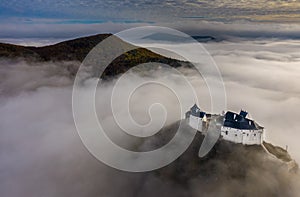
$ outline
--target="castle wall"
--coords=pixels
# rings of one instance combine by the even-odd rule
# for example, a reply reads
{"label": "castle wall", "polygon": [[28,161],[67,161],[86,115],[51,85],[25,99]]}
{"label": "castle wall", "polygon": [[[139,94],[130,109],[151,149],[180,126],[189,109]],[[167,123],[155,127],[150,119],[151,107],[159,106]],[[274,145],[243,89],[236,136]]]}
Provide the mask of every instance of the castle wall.
{"label": "castle wall", "polygon": [[238,129],[227,127],[222,126],[221,129],[221,136],[222,136],[224,140],[230,141],[236,143],[241,143],[243,142],[243,138],[242,131],[241,133],[239,129]]}
{"label": "castle wall", "polygon": [[[240,143],[246,145],[259,145],[263,143],[264,137],[264,129],[253,130],[241,129],[231,128],[233,127],[222,126],[221,129],[221,136],[224,140],[229,141],[235,143]],[[206,124],[208,123],[204,122],[203,123],[203,119],[197,116],[192,116],[194,115],[189,114],[188,118],[188,122],[191,127],[201,132],[207,132]]]}
{"label": "castle wall", "polygon": [[202,119],[199,117],[195,117],[197,116],[190,115],[189,120],[189,125],[193,128],[199,131],[202,131]]}
{"label": "castle wall", "polygon": [[263,129],[257,130],[243,130],[227,127],[222,126],[221,129],[221,136],[222,136],[224,140],[230,141],[236,143],[241,143],[245,145],[252,145],[256,144],[258,145],[262,144],[263,140]]}

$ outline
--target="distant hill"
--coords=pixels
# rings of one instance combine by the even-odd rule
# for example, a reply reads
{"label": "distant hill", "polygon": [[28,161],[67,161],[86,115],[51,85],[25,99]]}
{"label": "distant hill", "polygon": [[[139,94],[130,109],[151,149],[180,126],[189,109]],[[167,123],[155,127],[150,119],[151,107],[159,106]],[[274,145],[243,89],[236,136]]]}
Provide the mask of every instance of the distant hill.
{"label": "distant hill", "polygon": [[100,42],[113,34],[100,34],[98,35],[79,38],[61,42],[53,45],[46,46],[40,47],[26,46],[22,46],[10,44],[0,43],[0,57],[17,58],[24,58],[25,60],[36,61],[82,61],[92,48],[96,46]]}
{"label": "distant hill", "polygon": [[[106,38],[113,35],[111,34],[99,34],[97,35],[79,38],[62,42],[52,45],[40,47],[24,46],[15,45],[11,44],[0,43],[0,58],[19,59],[23,59],[28,62],[41,62],[50,61],[54,62],[59,61],[77,61],[82,62],[86,56],[95,46]],[[139,64],[149,62],[157,62],[167,64],[173,67],[178,67],[182,65],[180,61],[165,57],[143,48],[139,48],[128,52],[120,56],[113,61],[106,69],[102,76],[104,78],[114,76],[127,71],[129,69]],[[74,75],[78,67],[78,64],[76,69],[73,69],[72,74]]]}

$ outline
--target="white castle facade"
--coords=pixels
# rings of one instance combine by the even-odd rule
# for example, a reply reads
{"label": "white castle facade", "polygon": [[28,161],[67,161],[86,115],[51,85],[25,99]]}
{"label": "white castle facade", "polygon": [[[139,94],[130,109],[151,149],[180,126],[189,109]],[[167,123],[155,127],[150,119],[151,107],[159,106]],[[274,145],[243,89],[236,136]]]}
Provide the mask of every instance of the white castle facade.
{"label": "white castle facade", "polygon": [[186,113],[186,117],[190,126],[204,134],[207,130],[209,124],[216,124],[216,121],[210,121],[212,116],[216,117],[221,119],[221,133],[220,137],[224,140],[229,141],[235,143],[240,143],[246,145],[261,145],[264,140],[264,128],[259,125],[253,120],[247,118],[248,113],[242,110],[239,114],[229,111],[224,114],[220,115],[214,115],[208,114],[202,111],[198,108],[196,104]]}

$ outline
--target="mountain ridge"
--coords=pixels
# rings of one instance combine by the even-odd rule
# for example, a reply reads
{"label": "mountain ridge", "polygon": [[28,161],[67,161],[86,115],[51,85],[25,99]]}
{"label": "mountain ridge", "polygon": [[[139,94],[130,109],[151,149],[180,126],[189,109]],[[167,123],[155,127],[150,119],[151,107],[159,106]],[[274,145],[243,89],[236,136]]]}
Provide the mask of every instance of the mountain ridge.
{"label": "mountain ridge", "polygon": [[[39,47],[28,46],[24,46],[2,43],[0,43],[0,58],[16,59],[20,59],[24,60],[28,62],[43,62],[50,61],[54,62],[63,61],[74,61],[79,63],[73,68],[70,68],[72,75],[75,75],[80,64],[94,47],[102,41],[110,36],[113,36],[113,34],[98,34],[96,35],[78,38],[61,42],[51,45]],[[112,61],[105,70],[101,77],[104,78],[109,78],[125,72],[131,68],[135,66],[143,63],[154,62],[166,64],[174,68],[182,66],[183,61],[181,61],[167,57],[161,55],[153,52],[145,48],[138,48],[127,52],[121,55]]]}

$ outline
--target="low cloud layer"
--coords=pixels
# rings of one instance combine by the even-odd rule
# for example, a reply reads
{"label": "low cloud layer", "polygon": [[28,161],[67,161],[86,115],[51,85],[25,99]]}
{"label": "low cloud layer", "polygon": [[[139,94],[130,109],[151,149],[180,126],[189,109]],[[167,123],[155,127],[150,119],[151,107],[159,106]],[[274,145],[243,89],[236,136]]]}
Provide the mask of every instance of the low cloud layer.
{"label": "low cloud layer", "polygon": [[[263,23],[239,21],[234,23],[230,22],[216,21],[209,21],[194,19],[190,19],[180,18],[175,21],[171,20],[158,22],[138,21],[133,23],[119,22],[114,22],[110,21],[99,23],[72,23],[68,24],[39,22],[40,23],[23,23],[19,21],[9,20],[0,21],[1,26],[0,37],[2,42],[20,43],[26,45],[39,45],[38,38],[43,41],[39,44],[54,43],[63,39],[71,38],[102,33],[114,33],[131,28],[145,26],[149,26],[153,25],[167,27],[176,29],[186,33],[192,36],[212,36],[219,40],[227,40],[246,39],[246,40],[259,38],[266,39],[299,39],[300,25],[296,23],[295,24],[281,23]],[[14,31],[17,27],[18,31]],[[32,38],[30,39],[23,39],[25,38]],[[18,38],[21,42],[17,40]]]}
{"label": "low cloud layer", "polygon": [[300,114],[299,108],[300,100],[300,90],[298,85],[300,77],[299,62],[300,54],[298,50],[300,42],[296,41],[270,41],[263,41],[251,42],[245,41],[236,43],[231,42],[220,44],[207,45],[208,49],[211,53],[219,67],[224,78],[227,92],[228,104],[228,109],[238,110],[241,108],[248,110],[254,119],[266,127],[267,133],[267,139],[284,147],[288,144],[289,150],[299,163],[300,157],[297,150],[299,149],[297,142],[300,137],[298,130],[298,125]]}
{"label": "low cloud layer", "polygon": [[[97,161],[86,149],[82,143],[76,131],[72,115],[72,88],[73,80],[68,73],[68,66],[79,65],[75,62],[29,64],[24,62],[2,60],[0,65],[1,87],[0,106],[0,172],[0,190],[2,196],[104,196],[152,196],[153,192],[162,196],[199,196],[205,191],[212,195],[231,194],[229,188],[240,188],[241,184],[234,179],[223,179],[230,185],[224,185],[219,181],[207,180],[211,183],[215,182],[222,186],[216,189],[211,185],[205,185],[204,178],[198,177],[191,179],[187,187],[154,174],[140,173],[127,173],[115,170]],[[283,146],[288,145],[289,153],[300,163],[299,146],[298,139],[300,139],[299,128],[300,107],[299,68],[300,55],[298,51],[300,43],[294,40],[288,41],[261,40],[256,42],[250,41],[241,41],[204,44],[214,58],[223,76],[227,93],[228,109],[238,111],[242,108],[248,111],[253,118],[266,128],[267,140],[274,144]],[[149,119],[147,107],[151,102],[158,98],[163,100],[169,113],[175,116],[169,116],[168,124],[177,120],[184,115],[177,112],[176,98],[169,90],[154,86],[146,86],[135,93],[133,100],[133,117],[137,122],[146,123]],[[136,140],[125,134],[121,134],[120,129],[112,121],[111,115],[106,113],[110,107],[107,98],[113,88],[109,83],[99,88],[97,98],[97,109],[100,117],[106,126],[115,131],[111,136],[119,145],[126,147],[136,144]],[[167,71],[159,71],[145,76],[129,73],[128,77],[121,85],[124,91],[133,87],[135,83],[143,81],[147,78],[154,79],[160,79],[173,85],[180,94],[189,95],[187,91],[176,75],[169,75]],[[246,190],[253,190],[252,186],[258,178],[260,183],[272,188],[278,185],[273,176],[298,184],[298,177],[289,177],[289,173],[284,172],[273,175],[268,173],[272,168],[265,167],[264,176],[260,176],[254,171],[249,171],[248,182],[243,182]],[[182,69],[194,86],[199,99],[199,104],[205,111],[210,111],[210,100],[207,88],[202,78],[195,74],[193,70]],[[193,104],[193,100],[189,98],[183,101],[185,110]],[[229,173],[227,167],[216,161],[219,170],[224,168],[224,174]],[[297,192],[292,184],[290,196],[298,196]],[[276,188],[279,194],[281,188]]]}

